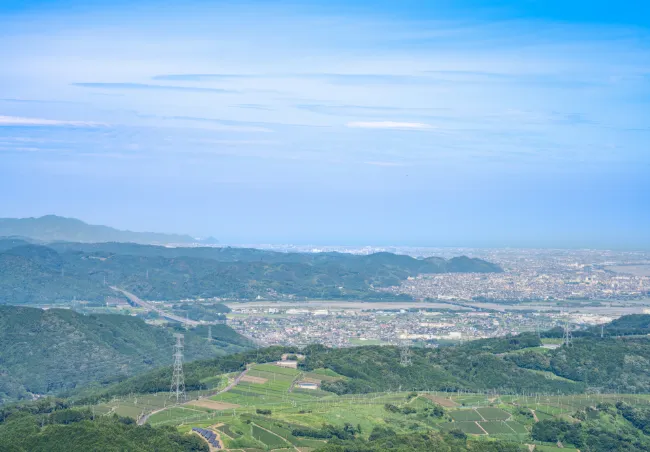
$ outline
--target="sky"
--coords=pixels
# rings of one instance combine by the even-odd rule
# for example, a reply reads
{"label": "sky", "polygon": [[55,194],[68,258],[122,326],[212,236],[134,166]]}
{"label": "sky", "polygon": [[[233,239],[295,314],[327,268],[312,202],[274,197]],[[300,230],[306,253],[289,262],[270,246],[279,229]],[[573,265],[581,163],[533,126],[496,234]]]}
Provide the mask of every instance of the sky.
{"label": "sky", "polygon": [[307,244],[650,249],[650,5],[643,1],[471,0],[439,1],[195,1],[0,1],[0,217],[24,217],[57,214],[125,229],[211,235],[226,243],[284,243]]}

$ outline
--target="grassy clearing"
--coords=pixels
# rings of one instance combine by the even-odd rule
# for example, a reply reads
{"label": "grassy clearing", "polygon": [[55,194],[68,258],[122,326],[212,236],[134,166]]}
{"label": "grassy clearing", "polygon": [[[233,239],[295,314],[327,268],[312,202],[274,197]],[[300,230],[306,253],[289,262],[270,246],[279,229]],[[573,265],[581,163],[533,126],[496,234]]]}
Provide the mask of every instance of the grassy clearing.
{"label": "grassy clearing", "polygon": [[[148,421],[154,425],[177,425],[181,431],[189,431],[192,426],[208,427],[223,423],[217,430],[223,433],[223,439],[227,448],[240,450],[255,449],[259,450],[305,448],[317,448],[325,444],[324,440],[292,436],[292,429],[298,426],[320,429],[325,424],[342,426],[346,423],[361,427],[362,437],[367,437],[375,426],[390,427],[401,434],[415,431],[460,429],[466,433],[488,440],[490,435],[501,436],[520,443],[531,443],[529,431],[533,421],[516,414],[522,407],[533,409],[540,420],[558,416],[568,416],[578,410],[604,402],[626,401],[631,404],[649,406],[650,395],[585,395],[532,397],[511,395],[497,396],[481,394],[423,393],[409,399],[407,392],[344,395],[340,396],[320,390],[303,390],[295,388],[291,391],[292,382],[300,379],[333,380],[342,378],[329,369],[321,369],[311,372],[283,368],[272,364],[260,364],[252,367],[247,374],[265,379],[264,383],[242,382],[230,391],[210,398],[215,401],[235,403],[240,407],[221,411],[192,406],[174,406],[152,416]],[[144,410],[161,408],[171,401],[166,394],[151,394],[103,403],[95,407],[97,413],[116,413],[136,417]],[[431,417],[425,409],[440,404],[445,403],[446,416],[442,418]],[[418,413],[406,414],[385,410],[385,403],[417,409]],[[271,414],[263,416],[256,413],[257,409],[271,410]],[[210,381],[220,384],[222,380],[216,375]],[[454,421],[448,422],[450,416]]]}
{"label": "grassy clearing", "polygon": [[235,439],[237,439],[242,436],[242,435],[232,430],[228,424],[223,424],[216,427],[214,428],[217,430],[222,433],[223,433],[230,438]]}
{"label": "grassy clearing", "polygon": [[440,425],[441,429],[447,431],[451,430],[458,429],[468,434],[477,435],[485,435],[485,432],[474,422],[453,422],[449,423],[445,423]]}
{"label": "grassy clearing", "polygon": [[515,433],[512,428],[509,427],[505,422],[497,421],[492,421],[488,422],[481,422],[480,424],[483,429],[491,435],[506,434],[510,435]]}
{"label": "grassy clearing", "polygon": [[272,433],[269,432],[260,427],[255,424],[251,424],[251,434],[253,438],[262,443],[273,449],[282,448],[286,448],[290,446],[286,441]]}
{"label": "grassy clearing", "polygon": [[525,426],[517,422],[513,421],[506,421],[506,423],[515,433],[520,434],[526,434],[529,432],[528,431]]}
{"label": "grassy clearing", "polygon": [[323,376],[327,377],[331,377],[335,379],[345,378],[334,371],[330,369],[323,368],[317,369],[316,369],[309,373],[318,375],[321,379]]}
{"label": "grassy clearing", "polygon": [[484,419],[474,410],[459,410],[455,411],[450,411],[450,415],[456,422],[473,421],[481,421]]}
{"label": "grassy clearing", "polygon": [[506,420],[510,418],[511,414],[501,409],[497,408],[491,408],[479,408],[475,410],[487,421],[493,420]]}

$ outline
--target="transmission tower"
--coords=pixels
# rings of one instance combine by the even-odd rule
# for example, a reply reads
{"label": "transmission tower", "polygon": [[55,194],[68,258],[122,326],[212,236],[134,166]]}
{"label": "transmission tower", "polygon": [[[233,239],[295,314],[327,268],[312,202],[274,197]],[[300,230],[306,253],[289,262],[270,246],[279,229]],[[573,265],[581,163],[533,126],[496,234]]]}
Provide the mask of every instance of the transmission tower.
{"label": "transmission tower", "polygon": [[176,343],[174,347],[174,359],[173,372],[170,393],[170,398],[176,398],[177,405],[181,400],[185,402],[186,396],[183,369],[183,350],[184,346],[183,343],[184,335],[179,333],[175,333]]}
{"label": "transmission tower", "polygon": [[212,325],[210,325],[212,324],[208,325],[208,341],[211,342],[212,342],[212,328],[211,330]]}
{"label": "transmission tower", "polygon": [[411,355],[410,344],[408,340],[401,341],[399,346],[400,350],[400,366],[405,367],[411,366],[412,362],[411,359]]}
{"label": "transmission tower", "polygon": [[568,317],[565,321],[564,328],[564,333],[563,344],[568,347],[571,346],[572,340],[572,336]]}

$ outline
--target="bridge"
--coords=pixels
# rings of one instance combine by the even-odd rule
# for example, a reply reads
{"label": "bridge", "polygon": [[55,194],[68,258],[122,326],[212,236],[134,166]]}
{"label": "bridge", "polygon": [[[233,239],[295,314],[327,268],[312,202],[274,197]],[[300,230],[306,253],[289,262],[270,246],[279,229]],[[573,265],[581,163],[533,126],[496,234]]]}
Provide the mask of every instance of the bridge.
{"label": "bridge", "polygon": [[152,303],[143,300],[131,293],[117,287],[111,286],[111,289],[121,293],[128,298],[130,302],[134,304],[144,308],[150,311],[154,311],[158,313],[161,317],[171,320],[175,321],[192,326],[196,326],[200,324],[200,322],[188,319],[184,317],[169,313],[159,308]]}

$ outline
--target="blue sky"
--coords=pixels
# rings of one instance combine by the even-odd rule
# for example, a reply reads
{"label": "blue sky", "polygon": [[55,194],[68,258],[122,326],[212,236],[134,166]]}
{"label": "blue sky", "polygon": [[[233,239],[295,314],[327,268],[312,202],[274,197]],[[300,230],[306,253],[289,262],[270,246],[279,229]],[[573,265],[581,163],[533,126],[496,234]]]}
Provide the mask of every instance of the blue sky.
{"label": "blue sky", "polygon": [[0,216],[22,217],[55,213],[122,228],[213,235],[227,243],[401,244],[407,245],[650,248],[650,8],[641,2],[477,1],[179,2],[11,1],[0,4]]}

